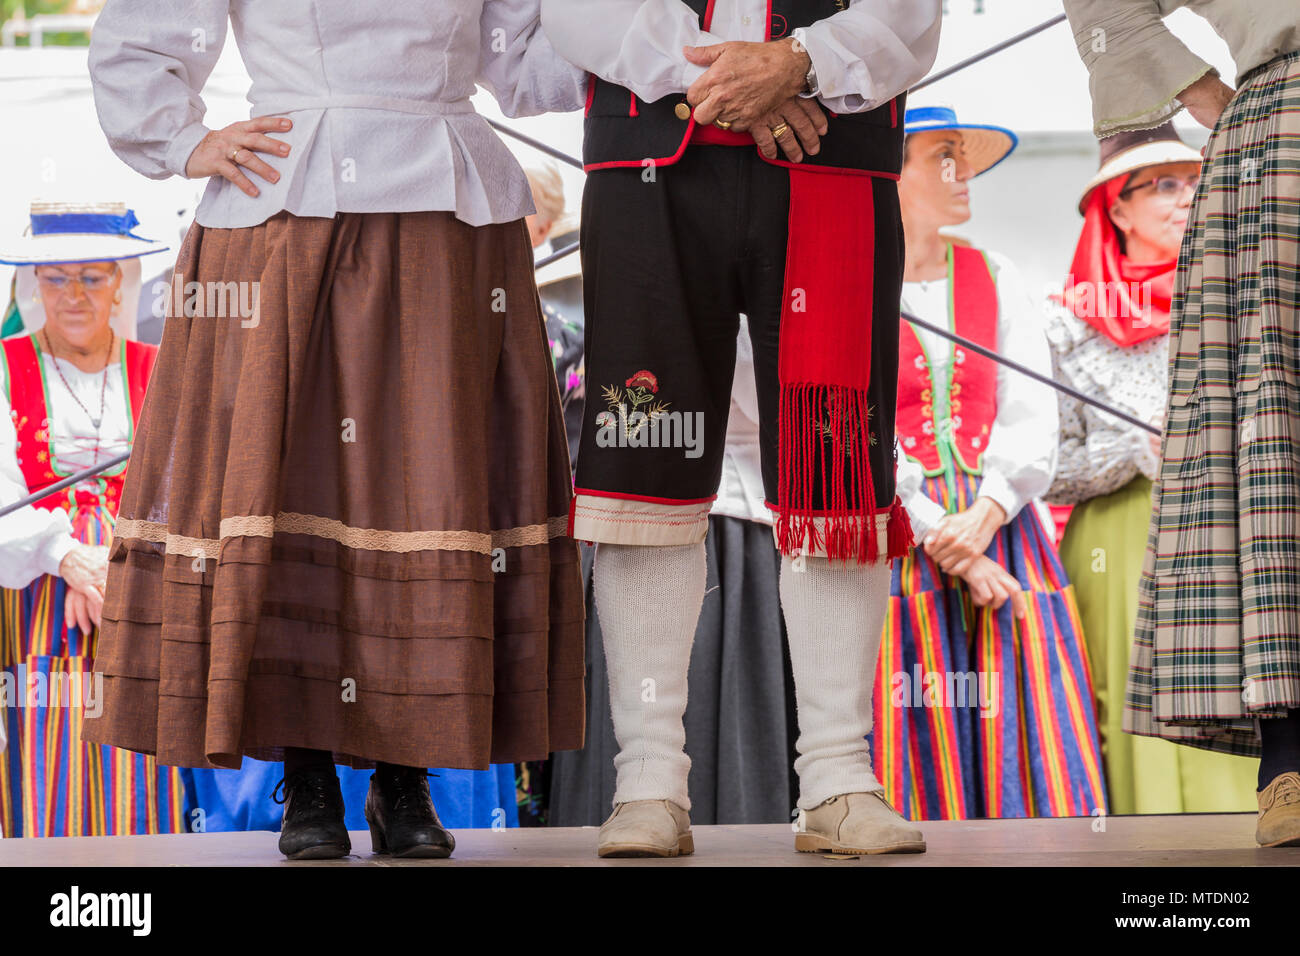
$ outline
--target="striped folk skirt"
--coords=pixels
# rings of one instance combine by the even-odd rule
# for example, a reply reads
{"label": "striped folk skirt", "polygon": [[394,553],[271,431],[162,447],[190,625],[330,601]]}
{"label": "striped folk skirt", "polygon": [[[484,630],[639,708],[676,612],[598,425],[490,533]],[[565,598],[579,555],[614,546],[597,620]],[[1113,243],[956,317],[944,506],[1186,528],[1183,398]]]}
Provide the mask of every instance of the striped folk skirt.
{"label": "striped folk skirt", "polygon": [[[82,741],[81,729],[97,712],[101,687],[96,685],[93,665],[97,632],[88,635],[64,621],[65,581],[46,574],[21,591],[0,590],[0,666],[3,670],[7,748],[0,756],[0,828],[6,837],[129,835],[184,832],[184,793],[178,768],[157,766],[153,757]],[[73,518],[74,536],[86,544],[102,544],[110,539],[111,517],[105,509],[81,509]]]}
{"label": "striped folk skirt", "polygon": [[[1010,600],[999,610],[975,606],[963,581],[942,572],[919,546],[894,564],[890,599],[874,693],[872,751],[875,770],[891,803],[910,819],[959,819],[981,817],[1086,816],[1106,810],[1106,797],[1089,667],[1077,606],[1051,538],[1031,505],[996,533],[986,553],[1020,582],[1030,611],[1025,621],[1015,620]],[[979,479],[958,470],[954,488],[943,475],[927,479],[921,489],[953,514],[974,503]]]}
{"label": "striped folk skirt", "polygon": [[1297,50],[1250,73],[1226,109],[1206,146],[1206,161],[1179,256],[1170,327],[1171,386],[1159,480],[1154,483],[1123,729],[1227,753],[1259,756],[1256,720],[1280,716],[1300,705],[1300,255],[1300,54]]}
{"label": "striped folk skirt", "polygon": [[[572,489],[564,428],[522,221],[473,228],[444,211],[302,218],[282,213],[253,228],[191,230],[180,253],[174,297],[141,418],[110,558],[98,668],[104,672],[104,714],[86,725],[84,738],[156,755],[166,765],[239,768],[243,756],[280,761],[287,746],[331,751],[335,762],[363,770],[380,761],[411,766],[477,769],[581,746],[583,735],[583,603],[577,544],[564,535]],[[216,314],[204,292],[230,287],[258,305],[252,314]]]}

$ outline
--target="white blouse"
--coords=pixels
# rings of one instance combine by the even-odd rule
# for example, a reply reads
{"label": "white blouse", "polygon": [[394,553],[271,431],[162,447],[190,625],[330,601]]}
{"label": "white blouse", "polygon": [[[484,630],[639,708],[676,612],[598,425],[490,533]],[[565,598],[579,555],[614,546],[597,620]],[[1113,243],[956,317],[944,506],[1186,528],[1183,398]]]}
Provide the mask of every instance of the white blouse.
{"label": "white blouse", "polygon": [[[1153,425],[1162,424],[1167,402],[1170,334],[1157,335],[1128,348],[1122,347],[1058,303],[1048,312],[1047,331],[1058,381]],[[1115,492],[1141,474],[1155,482],[1161,464],[1151,445],[1151,434],[1060,392],[1061,430],[1059,467],[1045,499],[1055,504],[1076,504]]]}
{"label": "white blouse", "polygon": [[[706,69],[686,61],[682,46],[705,46],[729,40],[762,41],[766,38],[768,0],[714,0],[709,32],[701,30],[697,14],[679,0],[603,0],[595,17],[591,0],[542,0],[543,25],[556,50],[570,60],[606,80],[626,87],[649,103],[670,94],[684,92]],[[805,45],[816,73],[818,98],[831,111],[849,113],[875,109],[922,78],[932,65],[937,52],[941,15],[941,0],[852,0],[846,8],[793,34]]]}
{"label": "white blouse", "polygon": [[[130,449],[132,427],[120,361],[103,370],[87,374],[65,360],[55,359],[42,352],[50,414],[50,438],[59,471],[72,473]],[[0,587],[23,588],[42,574],[58,574],[59,563],[76,544],[67,513],[63,509],[47,510],[28,506],[0,520]],[[8,395],[4,364],[0,361],[0,506],[29,495],[28,487],[19,464],[20,452]],[[88,415],[70,395],[68,387],[91,414],[99,414],[102,393],[104,408],[96,452],[95,429]],[[98,482],[92,478],[85,486],[98,491]],[[58,376],[61,369],[67,385]]]}
{"label": "white blouse", "polygon": [[253,227],[285,209],[298,216],[332,217],[338,212],[391,212],[449,210],[471,225],[513,221],[534,211],[529,185],[513,155],[469,102],[477,83],[486,86],[509,117],[579,109],[585,101],[585,75],[557,57],[539,26],[539,0],[404,0],[379,4],[326,0],[108,0],[92,34],[89,63],[100,122],[114,151],[131,167],[155,180],[183,174],[189,157],[206,133],[201,91],[224,45],[229,19],[252,85],[248,95],[252,116],[287,115],[295,122],[291,132],[270,134],[292,146],[289,157],[261,156],[282,175],[275,185],[249,174],[262,193],[254,200],[221,176],[211,178],[195,218],[204,227]]}
{"label": "white blouse", "polygon": [[[1008,524],[1026,505],[1049,489],[1057,465],[1059,420],[1055,389],[999,364],[997,374],[997,413],[983,457],[984,472],[976,495],[991,498],[1005,510]],[[1052,377],[1052,359],[1045,333],[1043,313],[1029,296],[1015,267],[1002,254],[987,252],[997,286],[999,312],[997,352],[1045,376]],[[908,512],[918,544],[945,513],[943,505],[927,496],[921,488],[926,475],[920,464],[907,456],[901,440],[896,438],[897,493]],[[902,309],[940,328],[949,328],[947,278],[920,283],[903,283]],[[953,344],[940,336],[916,327],[930,360],[934,381],[945,381]]]}

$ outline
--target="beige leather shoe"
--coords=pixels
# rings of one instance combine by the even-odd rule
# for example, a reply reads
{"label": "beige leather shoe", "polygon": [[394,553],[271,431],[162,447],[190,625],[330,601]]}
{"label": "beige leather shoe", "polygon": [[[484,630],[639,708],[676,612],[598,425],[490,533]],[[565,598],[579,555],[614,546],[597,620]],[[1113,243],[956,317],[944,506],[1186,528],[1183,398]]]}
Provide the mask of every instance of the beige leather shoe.
{"label": "beige leather shoe", "polygon": [[666,799],[633,801],[617,804],[610,816],[600,828],[598,850],[599,857],[670,857],[692,854],[694,849],[688,813],[674,802]]}
{"label": "beige leather shoe", "polygon": [[921,831],[902,818],[889,804],[882,791],[833,796],[811,811],[800,811],[796,827],[795,849],[800,852],[829,852],[851,854],[871,854],[925,852],[926,846]]}
{"label": "beige leather shoe", "polygon": [[1266,788],[1258,794],[1259,812],[1256,835],[1257,842],[1263,847],[1300,846],[1300,773],[1288,772],[1276,776]]}

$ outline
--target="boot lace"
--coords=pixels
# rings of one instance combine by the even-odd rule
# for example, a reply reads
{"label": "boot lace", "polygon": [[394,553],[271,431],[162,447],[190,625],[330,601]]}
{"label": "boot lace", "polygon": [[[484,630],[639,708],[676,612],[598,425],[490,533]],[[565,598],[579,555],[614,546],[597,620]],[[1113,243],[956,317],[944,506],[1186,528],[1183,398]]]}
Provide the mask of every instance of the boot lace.
{"label": "boot lace", "polygon": [[301,800],[301,806],[324,811],[330,807],[333,796],[330,777],[326,774],[308,771],[299,771],[282,778],[277,784],[271,796],[276,804],[285,804],[293,794]]}

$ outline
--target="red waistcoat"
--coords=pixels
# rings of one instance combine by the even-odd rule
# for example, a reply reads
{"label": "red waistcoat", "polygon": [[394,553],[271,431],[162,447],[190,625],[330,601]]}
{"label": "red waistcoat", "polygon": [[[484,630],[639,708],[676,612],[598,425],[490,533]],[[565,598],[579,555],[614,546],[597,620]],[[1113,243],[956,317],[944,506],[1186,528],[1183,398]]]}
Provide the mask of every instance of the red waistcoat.
{"label": "red waistcoat", "polygon": [[[972,475],[983,474],[982,458],[997,414],[997,363],[953,344],[949,381],[934,381],[924,348],[911,323],[903,320],[899,338],[900,352],[896,428],[904,453],[922,466],[929,477],[945,471],[939,446],[948,448],[957,465]],[[995,352],[997,348],[998,310],[997,289],[984,254],[973,248],[949,245],[950,328],[959,335]],[[935,418],[933,399],[936,389],[948,388],[951,428],[947,431]]]}
{"label": "red waistcoat", "polygon": [[[18,463],[29,490],[35,492],[75,472],[56,465],[49,441],[49,421],[42,367],[34,334],[7,339],[2,342],[11,410],[18,441],[17,452]],[[123,464],[102,475],[99,493],[84,487],[71,487],[47,496],[36,503],[36,508],[71,510],[75,507],[103,505],[116,517],[127,465]],[[131,411],[133,432],[141,410],[148,381],[158,349],[152,345],[124,339],[118,359],[123,363],[126,379],[126,393]]]}

